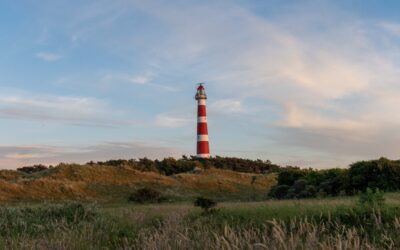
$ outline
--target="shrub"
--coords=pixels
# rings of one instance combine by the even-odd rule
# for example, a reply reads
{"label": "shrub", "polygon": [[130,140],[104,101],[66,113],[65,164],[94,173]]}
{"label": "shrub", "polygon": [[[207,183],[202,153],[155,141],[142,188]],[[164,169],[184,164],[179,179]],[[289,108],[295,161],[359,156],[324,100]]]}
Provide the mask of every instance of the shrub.
{"label": "shrub", "polygon": [[370,208],[378,208],[383,206],[385,201],[384,194],[385,193],[377,189],[374,190],[370,188],[367,188],[365,192],[359,194],[358,203],[360,206]]}
{"label": "shrub", "polygon": [[211,211],[211,209],[217,205],[217,202],[211,199],[206,198],[202,197],[199,197],[195,200],[194,204],[195,206],[200,207],[207,213]]}
{"label": "shrub", "polygon": [[43,171],[48,169],[47,167],[41,164],[37,164],[39,165],[29,166],[27,166],[19,168],[17,168],[17,171],[20,171],[25,173],[30,174]]}
{"label": "shrub", "polygon": [[145,187],[137,190],[129,196],[129,201],[131,201],[141,203],[154,203],[161,202],[163,199],[160,192],[154,189]]}
{"label": "shrub", "polygon": [[268,194],[269,197],[272,198],[278,199],[282,199],[286,198],[288,191],[290,187],[291,186],[285,185],[279,185],[271,188]]}

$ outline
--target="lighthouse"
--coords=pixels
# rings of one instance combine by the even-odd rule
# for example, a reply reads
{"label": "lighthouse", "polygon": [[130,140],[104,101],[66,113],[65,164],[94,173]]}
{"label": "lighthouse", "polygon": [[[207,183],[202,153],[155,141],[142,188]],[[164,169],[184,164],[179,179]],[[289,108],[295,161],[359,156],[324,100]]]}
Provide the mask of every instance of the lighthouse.
{"label": "lighthouse", "polygon": [[210,158],[209,144],[208,131],[206,111],[206,101],[207,97],[205,91],[205,87],[204,89],[203,83],[199,83],[195,97],[198,103],[197,122],[197,157],[200,158]]}

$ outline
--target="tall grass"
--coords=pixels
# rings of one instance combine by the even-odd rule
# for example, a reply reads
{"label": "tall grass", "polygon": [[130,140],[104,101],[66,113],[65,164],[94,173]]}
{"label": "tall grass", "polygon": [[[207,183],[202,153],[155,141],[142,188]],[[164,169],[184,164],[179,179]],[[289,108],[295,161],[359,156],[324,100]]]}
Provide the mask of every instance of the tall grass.
{"label": "tall grass", "polygon": [[[135,206],[131,205],[100,207],[75,203],[57,205],[11,206],[0,208],[0,249],[7,249],[400,249],[400,211],[395,202],[377,209],[357,206],[355,202],[346,198],[345,199],[266,202],[262,203],[226,203],[219,207],[217,212],[205,215],[198,209],[189,204],[176,204]],[[394,201],[398,196],[391,196]]]}

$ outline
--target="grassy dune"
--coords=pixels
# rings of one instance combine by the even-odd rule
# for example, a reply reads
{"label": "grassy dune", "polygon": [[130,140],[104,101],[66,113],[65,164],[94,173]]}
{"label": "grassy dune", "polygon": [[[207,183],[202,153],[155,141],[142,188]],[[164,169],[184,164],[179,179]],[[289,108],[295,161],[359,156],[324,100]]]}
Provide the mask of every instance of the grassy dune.
{"label": "grassy dune", "polygon": [[128,166],[115,167],[109,166],[99,166],[67,164],[62,164],[57,167],[36,173],[28,174],[22,172],[7,170],[0,171],[0,201],[15,201],[72,200],[95,201],[125,201],[134,190],[141,187],[151,187],[159,190],[172,201],[189,200],[198,195],[207,195],[219,199],[239,199],[244,197],[250,200],[260,199],[264,198],[270,187],[276,183],[275,175],[254,174],[237,172],[212,168],[208,169],[197,169],[191,172],[168,176],[150,171],[141,171]]}
{"label": "grassy dune", "polygon": [[[357,204],[357,197],[341,197],[320,199],[256,201],[264,200],[267,192],[276,182],[276,176],[272,174],[258,174],[211,168],[196,168],[192,171],[168,176],[152,171],[146,171],[127,166],[118,166],[61,164],[57,167],[29,174],[18,171],[0,170],[0,249],[261,249],[400,249],[400,193],[385,193],[385,204],[371,207]],[[149,187],[158,190],[172,202],[168,203],[140,205],[127,202],[128,197],[136,188]],[[207,213],[193,206],[193,198],[199,195],[217,199],[219,203],[215,211]],[[72,199],[72,203],[64,202]]]}
{"label": "grassy dune", "polygon": [[250,202],[229,202],[219,204],[217,212],[206,214],[188,203],[180,203],[156,205],[104,204],[100,206],[75,204],[57,205],[53,204],[15,205],[0,208],[0,245],[5,249],[399,249],[400,239],[398,232],[400,228],[399,194],[387,194],[387,205],[377,210],[371,210],[358,207],[354,198],[341,198],[317,200]]}

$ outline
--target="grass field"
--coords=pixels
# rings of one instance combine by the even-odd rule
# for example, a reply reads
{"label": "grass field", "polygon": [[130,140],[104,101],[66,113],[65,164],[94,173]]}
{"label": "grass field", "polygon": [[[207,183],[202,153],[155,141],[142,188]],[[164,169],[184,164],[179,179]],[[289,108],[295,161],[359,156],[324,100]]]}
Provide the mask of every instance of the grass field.
{"label": "grass field", "polygon": [[85,204],[73,203],[62,204],[38,203],[32,204],[14,203],[4,204],[0,209],[0,246],[4,249],[396,249],[400,248],[400,236],[398,232],[400,228],[400,193],[390,193],[385,196],[386,204],[379,209],[359,207],[356,202],[356,198],[345,197],[341,198],[255,202],[225,202],[219,204],[216,211],[206,214],[189,203],[177,203],[142,205],[122,203]]}

